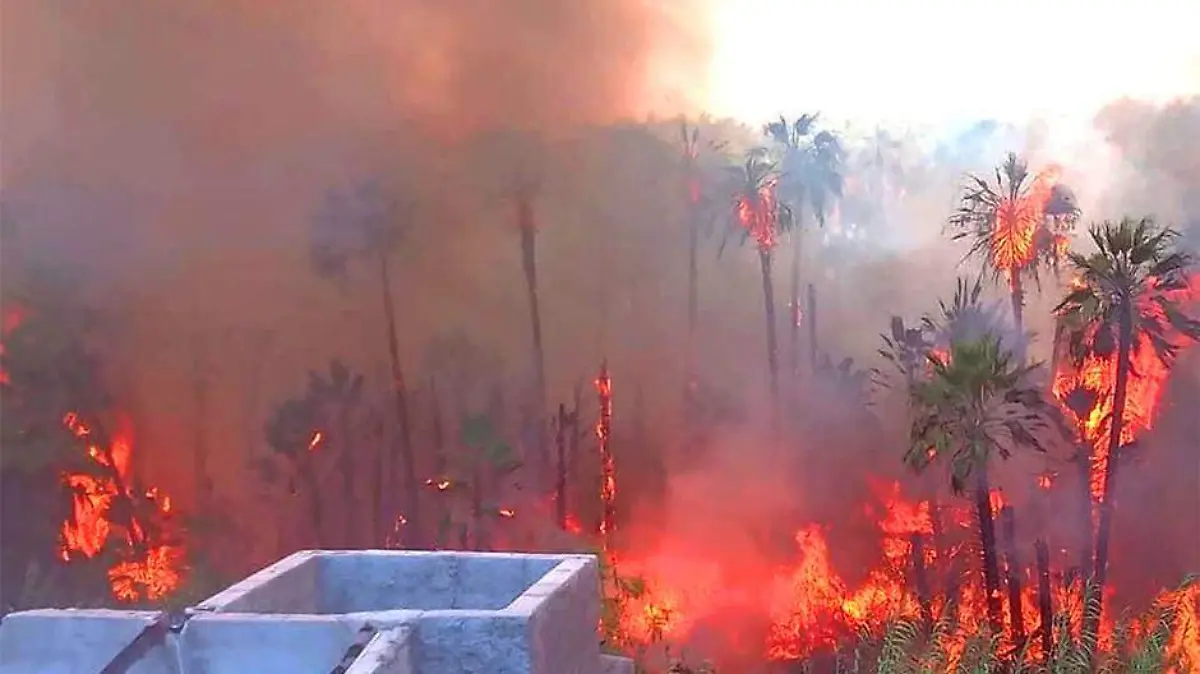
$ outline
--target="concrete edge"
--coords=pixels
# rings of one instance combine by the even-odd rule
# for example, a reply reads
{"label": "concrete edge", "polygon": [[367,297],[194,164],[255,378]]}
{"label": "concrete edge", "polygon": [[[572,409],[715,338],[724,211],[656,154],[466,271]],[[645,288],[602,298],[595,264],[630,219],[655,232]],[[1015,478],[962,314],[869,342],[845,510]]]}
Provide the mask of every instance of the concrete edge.
{"label": "concrete edge", "polygon": [[227,607],[244,598],[253,591],[285,574],[295,570],[317,558],[323,552],[310,550],[296,552],[266,567],[191,607],[188,612],[222,612]]}
{"label": "concrete edge", "polygon": [[413,635],[414,631],[412,625],[399,625],[376,633],[344,674],[375,674],[380,673],[395,674],[413,671],[412,653]]}
{"label": "concrete edge", "polygon": [[496,613],[500,615],[513,615],[531,618],[550,597],[563,590],[580,574],[589,567],[598,563],[593,555],[562,555],[561,561],[535,582],[505,608]]}
{"label": "concrete edge", "polygon": [[158,620],[167,612],[155,610],[130,610],[95,608],[51,608],[31,609],[13,612],[5,615],[5,622],[13,618],[26,617],[77,617],[128,620],[143,620],[153,622]]}

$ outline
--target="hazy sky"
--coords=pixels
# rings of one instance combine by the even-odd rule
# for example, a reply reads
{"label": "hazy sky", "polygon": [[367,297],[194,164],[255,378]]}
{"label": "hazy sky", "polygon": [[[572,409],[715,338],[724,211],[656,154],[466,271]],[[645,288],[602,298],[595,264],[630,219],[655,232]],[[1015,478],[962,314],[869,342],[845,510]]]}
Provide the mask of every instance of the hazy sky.
{"label": "hazy sky", "polygon": [[713,0],[713,53],[707,103],[711,112],[756,121],[779,114],[819,108],[837,118],[937,123],[970,117],[995,117],[1016,120],[1045,116],[1050,123],[1087,121],[1101,105],[1122,95],[1159,100],[1177,94],[1200,92],[1200,41],[1195,38],[1200,19],[1200,3],[1193,0],[1008,0]]}

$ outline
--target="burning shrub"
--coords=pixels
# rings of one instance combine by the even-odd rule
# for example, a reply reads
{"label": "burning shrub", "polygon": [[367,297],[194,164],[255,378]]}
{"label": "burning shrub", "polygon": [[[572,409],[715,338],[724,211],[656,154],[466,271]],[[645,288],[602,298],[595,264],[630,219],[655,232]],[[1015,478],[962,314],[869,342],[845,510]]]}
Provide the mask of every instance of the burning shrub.
{"label": "burning shrub", "polygon": [[[113,406],[91,343],[97,317],[76,302],[75,290],[58,279],[34,277],[20,298],[6,300],[0,371],[4,420],[0,472],[4,485],[4,527],[5,531],[3,593],[5,607],[33,603],[92,603],[103,592],[91,582],[50,581],[68,571],[47,563],[52,554],[72,569],[101,567],[111,595],[123,602],[161,601],[181,583],[187,567],[180,529],[170,498],[155,487],[142,488],[131,469],[132,441],[127,421]],[[33,600],[24,585],[37,575],[45,579],[44,588],[58,590]],[[109,430],[104,420],[116,419],[115,430]],[[98,578],[94,572],[84,572],[81,577]]]}

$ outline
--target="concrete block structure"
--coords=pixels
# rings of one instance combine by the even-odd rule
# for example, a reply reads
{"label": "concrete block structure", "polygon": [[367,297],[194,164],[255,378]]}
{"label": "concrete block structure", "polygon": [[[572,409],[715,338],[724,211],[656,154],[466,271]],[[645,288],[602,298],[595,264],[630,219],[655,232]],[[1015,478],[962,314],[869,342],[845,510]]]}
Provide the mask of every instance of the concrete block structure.
{"label": "concrete block structure", "polygon": [[596,632],[600,608],[598,566],[593,556],[411,551],[307,551],[295,553],[181,613],[77,610],[41,610],[10,614],[0,625],[0,674],[352,674],[630,674],[632,662],[600,654]]}

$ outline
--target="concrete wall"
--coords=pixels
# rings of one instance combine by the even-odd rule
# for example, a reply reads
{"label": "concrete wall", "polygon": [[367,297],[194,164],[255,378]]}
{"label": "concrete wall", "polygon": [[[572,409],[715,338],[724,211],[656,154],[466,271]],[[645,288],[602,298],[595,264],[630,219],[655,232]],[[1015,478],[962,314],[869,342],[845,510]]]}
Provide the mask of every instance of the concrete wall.
{"label": "concrete wall", "polygon": [[158,612],[131,612],[100,610],[67,609],[27,611],[8,615],[0,625],[0,674],[81,674],[99,671],[159,617]]}
{"label": "concrete wall", "polygon": [[[599,575],[595,557],[584,555],[538,555],[404,551],[305,551],[288,557],[190,609],[186,623],[161,638],[141,658],[130,674],[284,674],[328,674],[339,667],[352,674],[628,674],[628,660],[600,657],[596,632],[600,609]],[[37,611],[10,615],[0,626],[0,674],[99,674],[102,668],[145,629],[165,616],[151,612]]]}

